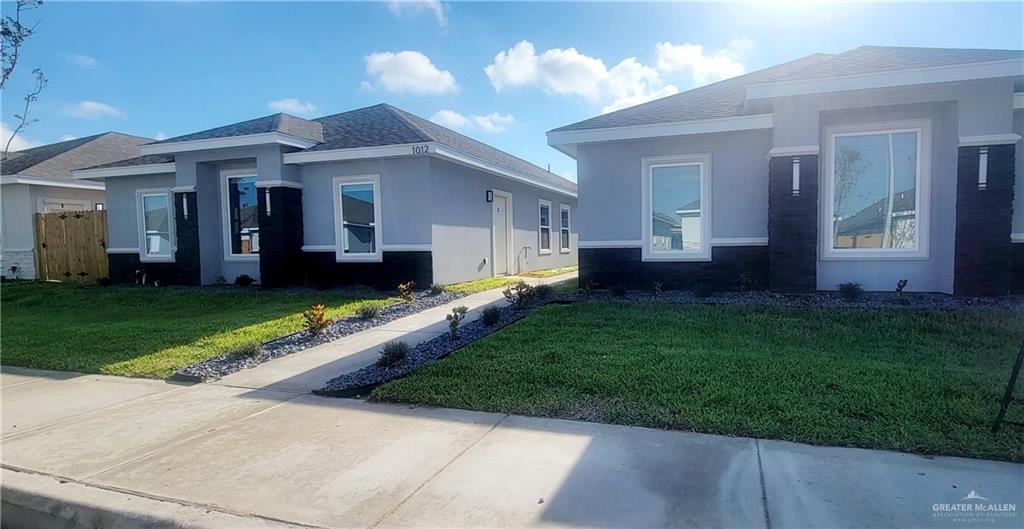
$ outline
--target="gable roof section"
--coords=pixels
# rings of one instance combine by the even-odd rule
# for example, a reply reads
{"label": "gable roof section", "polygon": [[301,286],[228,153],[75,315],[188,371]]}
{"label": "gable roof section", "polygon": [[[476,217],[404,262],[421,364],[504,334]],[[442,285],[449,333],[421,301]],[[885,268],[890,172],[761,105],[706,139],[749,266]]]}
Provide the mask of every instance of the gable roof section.
{"label": "gable roof section", "polygon": [[685,122],[694,120],[736,117],[746,115],[747,88],[763,84],[882,73],[916,69],[1024,59],[1024,51],[1004,50],[960,49],[862,46],[839,54],[815,54],[732,78],[554,129],[550,133]]}
{"label": "gable roof section", "polygon": [[101,134],[42,146],[11,153],[11,157],[0,162],[0,174],[7,176],[13,175],[58,180],[73,180],[72,171],[82,168],[129,159],[139,155],[139,145],[152,141],[151,139],[114,132],[109,132]]}
{"label": "gable roof section", "polygon": [[161,145],[181,142],[233,137],[277,132],[317,142],[323,142],[323,132],[321,124],[317,122],[282,113],[278,113],[241,122],[153,142],[149,145]]}

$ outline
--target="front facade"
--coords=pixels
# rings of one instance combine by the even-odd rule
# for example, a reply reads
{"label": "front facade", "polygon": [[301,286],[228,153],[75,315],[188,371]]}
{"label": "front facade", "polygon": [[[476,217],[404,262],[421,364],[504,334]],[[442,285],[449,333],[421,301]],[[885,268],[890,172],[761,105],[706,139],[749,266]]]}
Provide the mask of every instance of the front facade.
{"label": "front facade", "polygon": [[189,285],[233,282],[243,274],[267,286],[364,284],[387,288],[412,280],[422,287],[576,264],[575,185],[524,161],[386,104],[313,120],[280,114],[142,146],[143,157],[76,172],[79,178],[101,178],[106,184],[110,243],[108,249],[111,277],[118,281],[150,280]]}
{"label": "front facade", "polygon": [[966,295],[998,295],[1024,292],[1024,200],[1013,193],[1023,175],[1020,137],[1024,130],[1024,53],[1012,51],[861,47],[838,55],[818,54],[551,131],[548,142],[578,161],[581,282],[648,288],[657,280],[666,288],[727,290],[764,289],[792,294],[835,289],[843,282],[858,282],[868,290],[891,291],[905,278],[908,290]]}

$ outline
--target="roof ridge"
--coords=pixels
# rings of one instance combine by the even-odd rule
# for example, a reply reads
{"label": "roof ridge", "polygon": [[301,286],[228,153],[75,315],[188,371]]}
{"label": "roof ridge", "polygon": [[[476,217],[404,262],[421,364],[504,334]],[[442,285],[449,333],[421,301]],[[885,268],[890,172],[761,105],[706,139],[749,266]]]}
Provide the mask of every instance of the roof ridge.
{"label": "roof ridge", "polygon": [[400,120],[414,132],[421,136],[424,141],[430,141],[435,142],[439,141],[434,136],[430,134],[421,127],[410,120],[403,114],[408,113],[403,110],[386,103],[381,103],[380,105],[391,114]]}

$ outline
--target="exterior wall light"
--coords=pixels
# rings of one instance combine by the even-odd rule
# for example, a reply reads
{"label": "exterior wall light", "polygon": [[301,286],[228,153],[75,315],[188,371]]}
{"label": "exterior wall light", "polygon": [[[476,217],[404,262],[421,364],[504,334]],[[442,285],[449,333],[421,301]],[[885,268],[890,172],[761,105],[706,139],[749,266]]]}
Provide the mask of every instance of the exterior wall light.
{"label": "exterior wall light", "polygon": [[485,194],[485,196],[486,202],[491,203],[493,202],[493,191],[491,190],[487,190]]}

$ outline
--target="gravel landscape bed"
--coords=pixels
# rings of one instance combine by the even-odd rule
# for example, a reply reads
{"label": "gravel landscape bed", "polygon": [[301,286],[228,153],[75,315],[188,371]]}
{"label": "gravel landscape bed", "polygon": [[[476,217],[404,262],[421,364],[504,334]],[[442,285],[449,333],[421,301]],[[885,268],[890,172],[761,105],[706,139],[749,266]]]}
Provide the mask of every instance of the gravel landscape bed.
{"label": "gravel landscape bed", "polygon": [[177,380],[192,381],[205,381],[214,380],[237,371],[254,367],[262,363],[325,343],[435,307],[445,304],[465,296],[467,294],[448,292],[432,295],[427,291],[417,293],[416,300],[411,303],[398,303],[381,308],[379,316],[373,319],[364,319],[357,315],[337,319],[319,335],[312,336],[304,330],[264,343],[259,353],[251,356],[239,356],[227,353],[179,369],[172,378]]}
{"label": "gravel landscape bed", "polygon": [[428,363],[443,358],[452,352],[523,318],[541,305],[537,304],[526,308],[520,308],[510,305],[502,307],[498,322],[493,325],[486,325],[479,316],[474,321],[464,322],[460,327],[460,339],[454,341],[448,332],[411,348],[405,362],[401,366],[389,369],[372,364],[359,370],[344,374],[328,381],[323,387],[313,391],[316,395],[336,397],[351,397],[368,395],[370,391],[381,384],[404,376]]}

